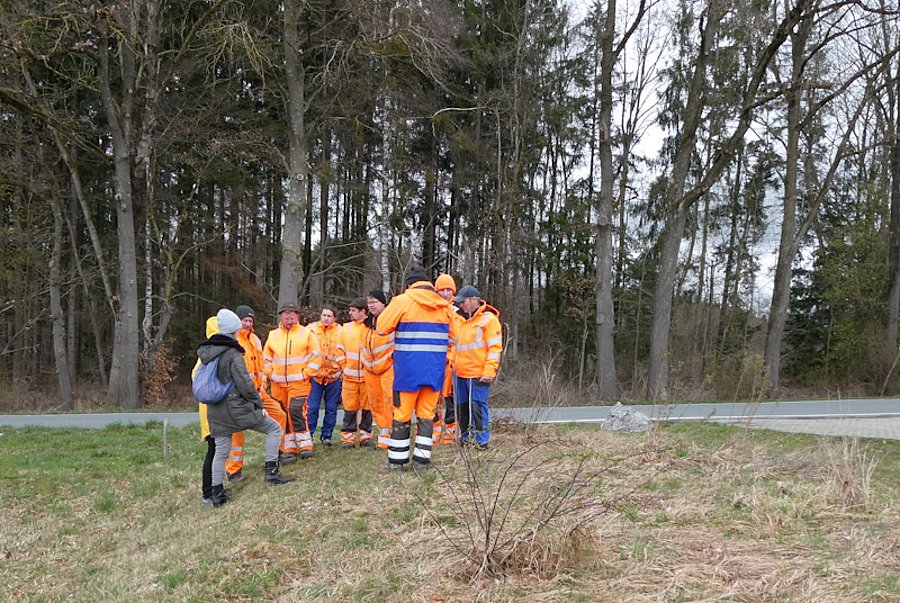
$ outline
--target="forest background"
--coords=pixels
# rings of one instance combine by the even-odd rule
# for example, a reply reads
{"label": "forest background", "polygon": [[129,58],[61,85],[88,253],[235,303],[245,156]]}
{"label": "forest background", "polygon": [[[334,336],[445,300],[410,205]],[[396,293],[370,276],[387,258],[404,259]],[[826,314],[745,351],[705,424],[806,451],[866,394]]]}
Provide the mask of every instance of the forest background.
{"label": "forest background", "polygon": [[190,402],[183,385],[207,316],[222,306],[253,305],[263,339],[280,301],[300,300],[312,320],[324,302],[339,306],[373,287],[399,293],[404,270],[415,263],[475,285],[502,314],[507,342],[497,398],[518,404],[546,396],[574,400],[733,398],[896,393],[900,288],[900,9],[889,0],[601,0],[575,4],[562,0],[135,0],[119,2],[6,0],[0,7],[0,407],[72,409],[100,403],[130,408]]}

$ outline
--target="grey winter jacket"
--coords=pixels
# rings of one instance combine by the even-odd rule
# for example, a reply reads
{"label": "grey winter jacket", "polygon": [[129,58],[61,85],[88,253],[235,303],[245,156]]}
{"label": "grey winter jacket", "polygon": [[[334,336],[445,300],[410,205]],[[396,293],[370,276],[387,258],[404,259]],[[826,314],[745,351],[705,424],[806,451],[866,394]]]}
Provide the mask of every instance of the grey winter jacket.
{"label": "grey winter jacket", "polygon": [[209,405],[207,411],[210,433],[214,437],[224,437],[236,432],[255,428],[266,421],[262,400],[247,370],[243,357],[243,352],[236,340],[231,339],[237,347],[228,342],[222,343],[227,336],[223,335],[216,335],[198,346],[197,353],[202,363],[207,364],[217,357],[220,357],[216,375],[222,383],[227,383],[234,380],[235,386],[225,399],[215,405]]}

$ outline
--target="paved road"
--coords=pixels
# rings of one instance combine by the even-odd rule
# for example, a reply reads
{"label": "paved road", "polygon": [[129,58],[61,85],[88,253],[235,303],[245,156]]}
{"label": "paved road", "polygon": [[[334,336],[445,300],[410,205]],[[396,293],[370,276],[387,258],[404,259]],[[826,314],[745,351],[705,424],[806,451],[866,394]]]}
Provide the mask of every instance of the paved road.
{"label": "paved road", "polygon": [[[900,399],[854,399],[850,400],[764,402],[755,404],[739,403],[719,403],[652,405],[641,405],[634,407],[657,421],[696,421],[707,420],[791,432],[895,439],[900,440]],[[50,415],[0,415],[0,426],[19,427],[33,426],[48,427],[99,428],[112,424],[141,424],[150,421],[166,421],[175,428],[197,422],[197,413],[149,413],[64,414]],[[611,408],[610,406],[583,406],[547,408],[498,408],[493,411],[493,418],[509,417],[522,421],[549,423],[602,423]]]}

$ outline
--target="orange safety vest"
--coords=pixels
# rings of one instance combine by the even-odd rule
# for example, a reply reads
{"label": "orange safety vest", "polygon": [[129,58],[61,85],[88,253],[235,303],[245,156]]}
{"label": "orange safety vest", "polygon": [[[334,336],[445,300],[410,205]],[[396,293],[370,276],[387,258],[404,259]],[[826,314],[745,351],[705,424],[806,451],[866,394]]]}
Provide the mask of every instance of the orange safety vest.
{"label": "orange safety vest", "polygon": [[244,349],[244,359],[246,367],[257,389],[261,388],[265,382],[264,365],[261,340],[252,329],[249,332],[242,328],[236,334],[237,340]]}
{"label": "orange safety vest", "polygon": [[456,375],[462,378],[492,378],[496,377],[503,348],[502,328],[499,318],[499,311],[484,302],[471,316],[457,323],[457,336],[451,356],[453,368]]}
{"label": "orange safety vest", "polygon": [[339,343],[337,347],[337,356],[338,362],[342,369],[342,377],[344,381],[361,383],[365,381],[362,353],[366,335],[369,330],[363,322],[349,321],[342,326]]}
{"label": "orange safety vest", "polygon": [[296,324],[288,332],[281,326],[270,332],[263,350],[264,370],[267,379],[271,382],[285,387],[297,383],[309,385],[309,380],[318,375],[321,368],[320,350],[318,341],[312,330],[308,327]]}
{"label": "orange safety vest", "polygon": [[[362,354],[362,361],[366,371],[374,375],[380,375],[388,371],[393,365],[394,334],[384,335],[380,335],[372,324],[372,326],[366,326],[363,346],[361,350]],[[374,319],[369,321],[374,323]]]}
{"label": "orange safety vest", "polygon": [[340,324],[334,323],[330,326],[326,328],[319,320],[309,325],[314,332],[319,343],[322,360],[322,366],[319,374],[316,379],[325,384],[331,383],[341,378],[341,369],[338,359],[338,347],[340,340],[342,329]]}

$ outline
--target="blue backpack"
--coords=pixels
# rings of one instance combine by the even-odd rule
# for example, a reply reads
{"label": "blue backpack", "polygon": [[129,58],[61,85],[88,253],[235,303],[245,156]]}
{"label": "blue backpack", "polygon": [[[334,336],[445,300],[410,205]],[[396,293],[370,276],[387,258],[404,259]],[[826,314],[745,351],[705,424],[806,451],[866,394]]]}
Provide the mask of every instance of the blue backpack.
{"label": "blue backpack", "polygon": [[217,378],[217,369],[220,356],[218,356],[208,363],[201,363],[197,370],[192,383],[192,388],[195,399],[199,402],[209,405],[215,405],[222,401],[234,388],[234,381],[224,384]]}

